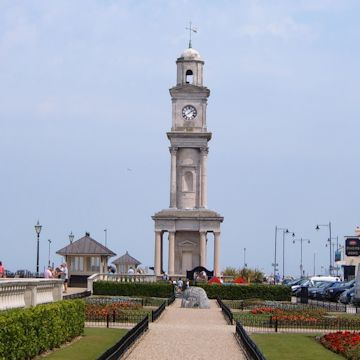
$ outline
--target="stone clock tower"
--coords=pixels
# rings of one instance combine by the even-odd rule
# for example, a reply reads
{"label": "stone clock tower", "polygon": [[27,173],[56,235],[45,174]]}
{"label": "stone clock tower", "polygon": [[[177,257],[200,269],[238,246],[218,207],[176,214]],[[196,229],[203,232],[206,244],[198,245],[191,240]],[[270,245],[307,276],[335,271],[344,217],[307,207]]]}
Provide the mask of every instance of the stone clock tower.
{"label": "stone clock tower", "polygon": [[[154,267],[156,275],[160,275],[162,271],[167,271],[170,277],[175,275],[184,276],[187,270],[192,270],[195,266],[212,267],[207,260],[207,241],[208,233],[213,233],[214,243],[214,256],[213,267],[215,277],[220,275],[219,259],[220,255],[220,225],[223,219],[219,214],[207,208],[207,168],[208,146],[212,134],[207,130],[206,108],[210,90],[203,85],[203,72],[204,62],[196,50],[190,47],[181,54],[177,61],[177,84],[169,90],[172,101],[172,124],[171,131],[167,133],[170,144],[171,163],[170,180],[170,207],[157,213],[152,217],[155,222],[155,262]],[[166,231],[168,235],[168,269],[163,269],[163,238]]]}

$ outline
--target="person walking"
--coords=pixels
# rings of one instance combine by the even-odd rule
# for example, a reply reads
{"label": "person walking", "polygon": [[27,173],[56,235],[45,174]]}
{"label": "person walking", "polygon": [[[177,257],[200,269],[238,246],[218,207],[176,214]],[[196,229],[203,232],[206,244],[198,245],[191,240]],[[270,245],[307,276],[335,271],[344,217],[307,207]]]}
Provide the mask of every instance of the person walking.
{"label": "person walking", "polygon": [[4,278],[6,277],[5,274],[5,269],[2,263],[2,261],[0,261],[0,278]]}
{"label": "person walking", "polygon": [[61,270],[61,279],[65,280],[64,281],[64,293],[67,293],[68,285],[68,270],[66,262],[61,265],[60,272]]}

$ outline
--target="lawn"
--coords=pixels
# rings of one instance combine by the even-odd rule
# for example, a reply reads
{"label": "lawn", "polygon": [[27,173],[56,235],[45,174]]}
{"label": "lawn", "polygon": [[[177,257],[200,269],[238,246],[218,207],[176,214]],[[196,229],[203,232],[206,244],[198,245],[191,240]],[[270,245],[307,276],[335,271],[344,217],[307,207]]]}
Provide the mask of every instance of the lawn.
{"label": "lawn", "polygon": [[109,348],[118,341],[126,334],[128,330],[111,328],[85,328],[85,333],[83,337],[69,345],[55,351],[47,356],[46,357],[47,359],[66,360],[72,359],[81,360],[87,360],[96,359]]}
{"label": "lawn", "polygon": [[281,334],[251,334],[251,337],[255,342],[268,360],[315,360],[345,360],[342,356],[336,354],[325,348],[315,340],[315,335],[311,334]]}

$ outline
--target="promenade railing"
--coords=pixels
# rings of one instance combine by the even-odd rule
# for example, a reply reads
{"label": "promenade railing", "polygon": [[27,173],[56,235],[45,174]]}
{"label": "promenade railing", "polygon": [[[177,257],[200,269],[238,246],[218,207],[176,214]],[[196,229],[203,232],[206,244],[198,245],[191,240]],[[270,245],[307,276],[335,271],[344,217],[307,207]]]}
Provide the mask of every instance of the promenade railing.
{"label": "promenade railing", "polygon": [[120,358],[132,345],[142,334],[148,330],[148,318],[146,315],[142,320],[138,322],[136,326],[134,327],[123,337],[113,346],[101,355],[97,360],[116,360]]}

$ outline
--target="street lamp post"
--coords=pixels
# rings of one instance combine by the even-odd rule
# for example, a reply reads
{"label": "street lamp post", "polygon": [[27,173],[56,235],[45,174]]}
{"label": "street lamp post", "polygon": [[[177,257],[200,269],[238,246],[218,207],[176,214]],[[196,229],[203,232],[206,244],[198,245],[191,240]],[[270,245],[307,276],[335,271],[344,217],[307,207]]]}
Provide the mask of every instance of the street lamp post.
{"label": "street lamp post", "polygon": [[105,241],[105,247],[107,247],[107,229],[104,229]]}
{"label": "street lamp post", "polygon": [[39,277],[39,238],[42,227],[39,222],[39,220],[38,220],[36,225],[35,226],[34,225],[37,236],[37,252],[36,269],[36,277]]}
{"label": "street lamp post", "polygon": [[[283,274],[282,278],[284,281],[285,277],[285,234],[289,234],[290,233],[288,229],[285,230],[287,231],[283,231]],[[295,233],[293,232],[292,231],[292,235],[293,239],[295,237]]]}
{"label": "street lamp post", "polygon": [[[285,242],[285,234],[288,234],[289,232],[290,231],[286,228],[280,228],[276,226],[275,227],[275,235],[274,254],[274,262],[272,265],[274,269],[274,285],[276,282],[276,278],[275,280],[277,268],[278,264],[277,261],[277,235],[278,231],[282,231],[283,235],[283,280],[284,278],[284,272],[285,266],[284,266]],[[294,237],[295,235],[293,232],[292,236]]]}
{"label": "street lamp post", "polygon": [[301,246],[300,259],[300,277],[303,277],[303,260],[302,262],[303,258],[302,256],[303,242],[306,241],[308,243],[310,243],[310,240],[309,239],[305,239],[302,238],[298,239],[293,239],[293,242],[295,245],[296,241],[299,241]]}
{"label": "street lamp post", "polygon": [[50,267],[50,249],[51,241],[52,240],[48,239],[48,246],[49,244],[48,249],[48,267]]}
{"label": "street lamp post", "polygon": [[72,230],[70,234],[69,233],[69,238],[70,244],[72,244],[74,239],[74,233],[73,235]]}
{"label": "street lamp post", "polygon": [[247,266],[246,259],[246,248],[244,248],[244,268],[248,267]]}
{"label": "street lamp post", "polygon": [[330,243],[329,250],[329,257],[330,255],[329,262],[329,275],[332,275],[332,255],[331,238],[331,223],[330,220],[328,224],[317,224],[316,228],[315,228],[317,231],[320,230],[320,227],[328,227],[329,231],[329,237],[327,241]]}

